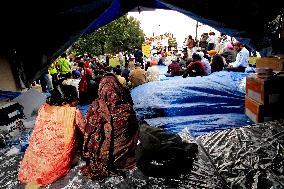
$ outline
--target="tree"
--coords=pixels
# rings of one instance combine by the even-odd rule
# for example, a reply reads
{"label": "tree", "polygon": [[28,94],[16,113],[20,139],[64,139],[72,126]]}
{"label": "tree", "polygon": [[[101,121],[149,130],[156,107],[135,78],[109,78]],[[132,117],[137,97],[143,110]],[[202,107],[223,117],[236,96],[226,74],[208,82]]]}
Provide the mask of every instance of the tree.
{"label": "tree", "polygon": [[70,51],[76,55],[87,53],[93,55],[98,55],[108,53],[116,53],[120,51],[133,50],[136,45],[141,47],[144,40],[145,35],[142,30],[140,26],[140,22],[133,17],[127,17],[127,14],[118,19],[100,28],[94,32],[90,34],[86,35],[82,37],[76,42],[71,46]]}

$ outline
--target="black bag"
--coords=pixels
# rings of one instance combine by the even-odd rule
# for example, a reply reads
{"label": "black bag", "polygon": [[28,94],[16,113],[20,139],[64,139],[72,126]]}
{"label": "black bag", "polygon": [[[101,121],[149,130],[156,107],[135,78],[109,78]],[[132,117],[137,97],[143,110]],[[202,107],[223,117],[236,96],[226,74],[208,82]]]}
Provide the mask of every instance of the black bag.
{"label": "black bag", "polygon": [[137,147],[136,152],[136,156],[137,166],[146,176],[159,177],[178,177],[180,174],[189,173],[192,168],[192,165],[198,151],[198,146],[194,143],[189,143],[183,142],[179,135],[166,132],[161,129],[152,127],[145,122],[140,125],[140,134],[139,139],[140,143]]}

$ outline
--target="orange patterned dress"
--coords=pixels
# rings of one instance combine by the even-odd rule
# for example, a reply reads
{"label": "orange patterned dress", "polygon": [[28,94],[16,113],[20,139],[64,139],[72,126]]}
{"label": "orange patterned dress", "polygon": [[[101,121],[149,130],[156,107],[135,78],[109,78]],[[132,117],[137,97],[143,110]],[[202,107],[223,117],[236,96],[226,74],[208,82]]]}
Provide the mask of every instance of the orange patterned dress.
{"label": "orange patterned dress", "polygon": [[76,149],[77,138],[76,135],[76,127],[83,131],[85,125],[82,113],[74,107],[66,106],[53,106],[46,104],[44,104],[39,111],[34,130],[29,141],[29,146],[26,151],[23,159],[20,164],[19,175],[18,173],[19,180],[23,183],[31,183],[41,185],[47,185],[53,182],[59,178],[67,174],[70,168]]}

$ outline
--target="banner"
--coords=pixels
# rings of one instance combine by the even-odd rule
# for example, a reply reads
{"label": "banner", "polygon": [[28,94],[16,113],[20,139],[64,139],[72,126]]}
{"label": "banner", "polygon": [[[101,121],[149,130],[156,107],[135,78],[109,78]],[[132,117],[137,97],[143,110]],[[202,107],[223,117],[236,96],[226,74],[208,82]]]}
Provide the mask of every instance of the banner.
{"label": "banner", "polygon": [[149,57],[151,54],[150,44],[142,44],[142,50],[143,54],[147,57]]}

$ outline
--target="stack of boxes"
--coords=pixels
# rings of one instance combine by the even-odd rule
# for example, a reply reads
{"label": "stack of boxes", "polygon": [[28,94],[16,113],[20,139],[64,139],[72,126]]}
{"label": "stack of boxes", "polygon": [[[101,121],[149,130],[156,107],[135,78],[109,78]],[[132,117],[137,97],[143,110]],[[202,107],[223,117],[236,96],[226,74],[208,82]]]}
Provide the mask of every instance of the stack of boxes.
{"label": "stack of boxes", "polygon": [[246,86],[245,109],[245,113],[250,119],[256,123],[259,123],[276,119],[283,118],[284,112],[284,108],[283,103],[284,99],[284,90],[283,86],[284,82],[284,77],[279,76],[275,77],[272,77],[268,79],[261,79],[256,76],[257,75],[253,75],[246,78]]}

